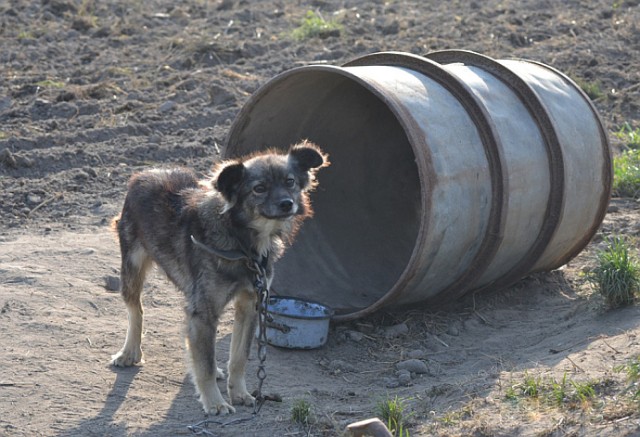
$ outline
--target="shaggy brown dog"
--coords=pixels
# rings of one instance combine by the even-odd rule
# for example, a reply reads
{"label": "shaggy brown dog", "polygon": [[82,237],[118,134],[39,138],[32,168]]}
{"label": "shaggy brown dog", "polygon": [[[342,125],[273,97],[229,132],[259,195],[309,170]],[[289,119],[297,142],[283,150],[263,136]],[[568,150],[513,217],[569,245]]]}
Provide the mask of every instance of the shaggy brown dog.
{"label": "shaggy brown dog", "polygon": [[235,313],[228,370],[228,394],[232,404],[252,405],[255,400],[247,391],[244,373],[257,320],[256,303],[258,298],[253,286],[255,275],[248,266],[247,258],[261,263],[266,271],[268,285],[273,277],[273,263],[282,254],[285,244],[291,242],[302,220],[311,215],[308,193],[315,185],[315,172],[330,163],[317,146],[305,141],[290,148],[287,155],[273,151],[219,164],[212,180],[198,181],[194,173],[188,170],[152,170],[132,176],[121,216],[115,220],[121,248],[121,292],[127,308],[129,323],[124,347],[111,358],[114,366],[130,366],[142,361],[141,340],[143,317],[141,292],[147,270],[155,262],[186,297],[186,341],[191,361],[191,374],[205,412],[220,414],[232,413],[236,410],[223,399],[216,382],[216,376],[223,376],[216,363],[215,338],[218,322],[226,305],[234,298]]}

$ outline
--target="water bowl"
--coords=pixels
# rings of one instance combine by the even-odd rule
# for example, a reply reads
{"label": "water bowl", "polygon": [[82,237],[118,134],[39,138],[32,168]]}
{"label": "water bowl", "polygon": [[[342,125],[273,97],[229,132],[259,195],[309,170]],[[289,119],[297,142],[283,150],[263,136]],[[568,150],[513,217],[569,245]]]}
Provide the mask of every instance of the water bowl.
{"label": "water bowl", "polygon": [[266,338],[269,344],[279,347],[297,349],[314,349],[322,346],[327,342],[329,327],[329,322],[333,314],[333,310],[322,304],[304,299],[281,296],[274,296],[269,298],[268,304]]}

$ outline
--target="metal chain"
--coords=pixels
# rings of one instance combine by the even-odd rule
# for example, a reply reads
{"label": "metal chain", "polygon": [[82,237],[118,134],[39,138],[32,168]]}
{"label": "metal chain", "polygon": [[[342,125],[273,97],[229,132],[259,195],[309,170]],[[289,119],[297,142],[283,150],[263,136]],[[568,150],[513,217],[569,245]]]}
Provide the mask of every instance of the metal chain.
{"label": "metal chain", "polygon": [[262,394],[262,387],[267,375],[265,366],[267,350],[266,326],[267,318],[269,294],[266,277],[266,270],[257,260],[253,260],[252,270],[254,270],[256,274],[254,285],[258,298],[257,302],[258,322],[259,326],[258,331],[258,353],[259,363],[257,372],[258,386],[256,392],[253,415],[258,414],[266,399]]}

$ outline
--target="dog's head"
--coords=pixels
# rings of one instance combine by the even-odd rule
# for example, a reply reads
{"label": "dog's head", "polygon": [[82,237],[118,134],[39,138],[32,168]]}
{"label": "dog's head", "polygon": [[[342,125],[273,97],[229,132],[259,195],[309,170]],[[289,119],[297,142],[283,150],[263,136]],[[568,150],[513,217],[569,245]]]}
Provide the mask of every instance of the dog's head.
{"label": "dog's head", "polygon": [[287,154],[278,153],[273,151],[256,154],[244,159],[223,163],[218,170],[214,183],[215,188],[222,194],[227,203],[225,211],[232,211],[234,217],[242,225],[253,227],[263,227],[272,221],[280,222],[311,215],[311,210],[307,193],[316,186],[315,174],[319,168],[329,165],[327,157],[317,146],[310,142],[305,141],[291,147]]}

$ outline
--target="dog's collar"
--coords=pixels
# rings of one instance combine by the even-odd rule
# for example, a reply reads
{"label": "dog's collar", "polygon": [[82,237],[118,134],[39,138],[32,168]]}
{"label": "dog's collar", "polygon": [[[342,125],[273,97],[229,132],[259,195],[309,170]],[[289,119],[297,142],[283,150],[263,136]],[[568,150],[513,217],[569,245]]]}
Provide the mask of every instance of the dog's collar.
{"label": "dog's collar", "polygon": [[195,246],[211,254],[219,257],[229,261],[251,260],[253,258],[243,251],[239,250],[222,250],[212,247],[207,246],[199,241],[192,235],[190,237]]}
{"label": "dog's collar", "polygon": [[261,256],[260,258],[249,255],[248,251],[240,250],[222,250],[212,247],[206,245],[197,240],[192,234],[190,237],[195,246],[211,254],[229,261],[241,261],[243,260],[251,262],[258,262],[265,270],[268,263],[269,254]]}

